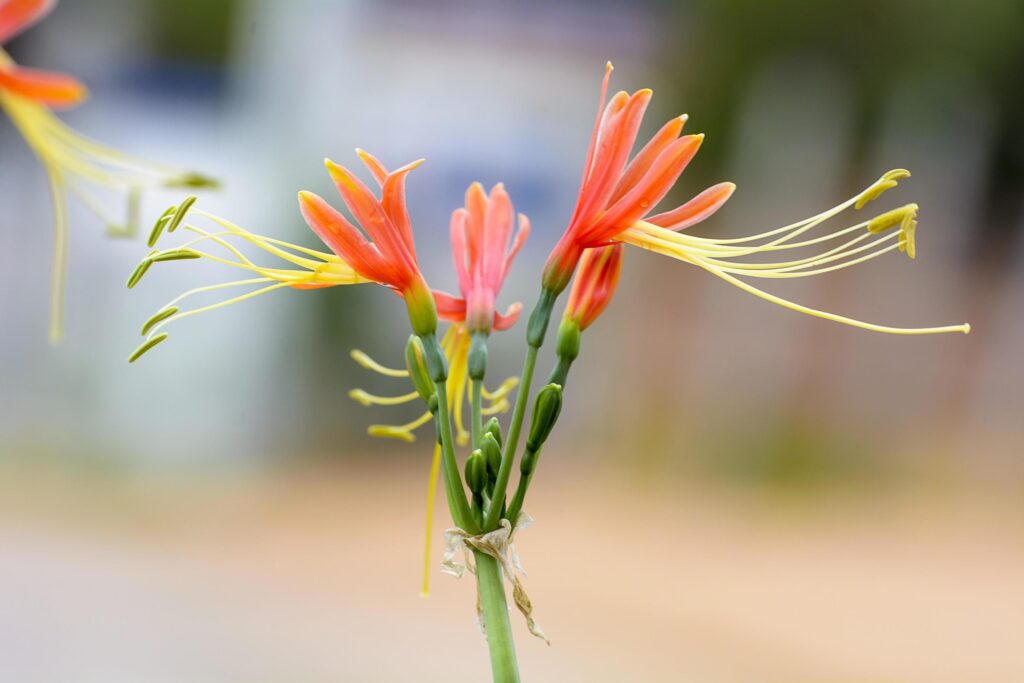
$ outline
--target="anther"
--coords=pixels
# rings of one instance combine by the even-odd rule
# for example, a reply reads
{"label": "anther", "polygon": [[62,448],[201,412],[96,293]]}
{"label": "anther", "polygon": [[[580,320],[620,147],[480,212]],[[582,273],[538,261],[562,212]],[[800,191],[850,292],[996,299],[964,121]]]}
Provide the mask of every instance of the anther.
{"label": "anther", "polygon": [[144,354],[163,341],[168,337],[167,333],[162,333],[148,340],[138,347],[131,355],[128,360],[129,363],[133,363]]}
{"label": "anther", "polygon": [[860,209],[869,202],[877,198],[886,191],[897,186],[898,180],[910,177],[910,172],[905,169],[893,169],[884,174],[870,187],[859,196],[855,204],[855,209]]}

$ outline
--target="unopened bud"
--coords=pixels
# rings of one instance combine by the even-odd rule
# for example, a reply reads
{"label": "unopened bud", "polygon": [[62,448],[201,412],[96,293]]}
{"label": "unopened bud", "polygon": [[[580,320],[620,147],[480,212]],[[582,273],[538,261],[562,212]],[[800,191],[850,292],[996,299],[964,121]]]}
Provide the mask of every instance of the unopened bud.
{"label": "unopened bud", "polygon": [[424,349],[422,342],[416,335],[410,335],[405,348],[405,359],[408,372],[416,390],[424,402],[430,405],[431,398],[435,395],[435,387],[428,372]]}
{"label": "unopened bud", "polygon": [[537,396],[534,408],[530,432],[526,444],[529,451],[538,451],[548,437],[558,418],[562,405],[562,386],[552,383],[541,389]]}
{"label": "unopened bud", "polygon": [[502,457],[501,448],[494,436],[490,432],[485,432],[481,438],[480,449],[484,457],[489,473],[492,478],[496,478],[497,474],[499,470]]}
{"label": "unopened bud", "polygon": [[500,448],[503,442],[500,424],[498,419],[496,416],[492,416],[483,426],[483,431],[486,433],[490,433],[493,437]]}
{"label": "unopened bud", "polygon": [[564,358],[570,361],[574,360],[578,357],[580,349],[580,327],[575,321],[569,318],[564,318],[559,327],[556,345],[556,352],[559,357]]}
{"label": "unopened bud", "polygon": [[474,450],[466,462],[465,471],[466,482],[471,492],[475,494],[481,494],[485,491],[488,479],[487,470],[487,464],[484,457],[479,449]]}

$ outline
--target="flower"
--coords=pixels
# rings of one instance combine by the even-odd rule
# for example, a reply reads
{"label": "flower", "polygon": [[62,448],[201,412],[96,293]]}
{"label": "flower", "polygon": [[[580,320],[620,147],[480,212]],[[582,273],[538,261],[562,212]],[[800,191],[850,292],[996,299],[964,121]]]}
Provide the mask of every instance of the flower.
{"label": "flower", "polygon": [[[454,211],[451,218],[450,229],[453,258],[460,288],[465,304],[465,319],[469,331],[489,334],[492,328],[503,330],[512,326],[518,318],[521,307],[518,303],[512,304],[503,315],[495,312],[495,300],[515,257],[530,233],[530,222],[524,214],[518,214],[518,231],[509,245],[515,216],[513,206],[502,184],[495,185],[488,197],[480,183],[473,183],[466,192],[465,206]],[[458,306],[451,303],[442,295],[438,301],[449,314],[457,314]]]}
{"label": "flower", "polygon": [[618,283],[623,259],[623,244],[618,243],[603,247],[588,249],[583,253],[570,293],[563,318],[572,322],[582,331],[590,326],[605,309],[610,302]]}
{"label": "flower", "polygon": [[[614,240],[620,232],[648,214],[667,193],[698,150],[704,135],[679,136],[687,119],[685,115],[672,119],[662,127],[633,159],[629,160],[644,113],[652,95],[652,90],[642,89],[632,95],[619,91],[604,107],[612,66],[609,61],[602,84],[600,105],[589,147],[576,208],[566,231],[548,259],[543,276],[544,288],[558,293],[566,287],[585,248],[599,246]],[[728,200],[734,188],[731,183],[722,183],[706,190],[692,200],[670,212],[651,218],[652,222],[671,221],[679,230],[709,217]]]}
{"label": "flower", "polygon": [[[0,48],[0,105],[45,168],[50,186],[54,212],[55,244],[51,290],[50,339],[56,343],[62,335],[63,300],[68,233],[66,197],[68,192],[74,195],[107,226],[107,233],[112,236],[133,236],[137,227],[141,190],[151,187],[210,187],[217,183],[201,175],[168,166],[153,164],[124,154],[81,136],[63,124],[51,111],[51,107],[68,107],[80,103],[87,95],[86,88],[70,76],[19,67],[4,50]],[[0,0],[0,45],[46,15],[56,4],[55,0]],[[110,217],[103,208],[104,202],[95,191],[127,197],[127,216],[124,220]]]}
{"label": "flower", "polygon": [[379,201],[352,172],[328,159],[324,163],[345,203],[372,242],[328,203],[316,194],[304,191],[299,193],[300,210],[309,227],[362,277],[391,288],[405,299],[414,333],[421,336],[434,333],[437,321],[437,313],[432,294],[419,271],[405,197],[405,176],[423,162],[421,158],[390,173],[373,155],[357,149],[357,153],[381,187],[382,197]]}
{"label": "flower", "polygon": [[[373,242],[323,199],[311,192],[299,192],[300,211],[311,229],[333,250],[327,252],[256,234],[218,216],[193,208],[194,196],[167,210],[157,221],[149,238],[149,246],[155,247],[162,235],[179,227],[197,236],[176,247],[152,250],[141,261],[127,282],[132,289],[156,262],[203,259],[247,272],[248,277],[192,289],[171,300],[143,325],[142,334],[148,338],[131,357],[133,361],[165,339],[164,327],[181,319],[220,308],[286,287],[300,290],[368,283],[382,284],[404,298],[417,335],[433,332],[438,318],[433,296],[444,302],[440,316],[456,322],[465,318],[465,301],[450,296],[431,292],[418,268],[405,199],[404,177],[422,162],[417,160],[390,173],[378,159],[361,150],[356,150],[382,189],[382,199],[377,199],[350,171],[328,160],[326,165],[351,211]],[[207,305],[182,311],[181,304],[194,296],[246,287],[241,294]],[[285,263],[263,266],[242,252],[245,246],[254,247]],[[213,227],[183,222],[186,214],[202,218]]]}
{"label": "flower", "polygon": [[[824,212],[795,223],[747,237],[723,239],[697,237],[679,232],[709,217],[723,205],[736,187],[726,182],[707,189],[679,207],[644,219],[645,215],[663,198],[700,145],[703,136],[677,137],[684,117],[669,122],[626,166],[643,112],[652,93],[644,89],[631,96],[621,92],[614,96],[597,121],[587,158],[579,202],[570,225],[548,260],[544,275],[544,288],[557,293],[565,287],[585,248],[620,242],[660,253],[699,267],[753,295],[795,311],[865,329],[896,334],[969,333],[969,324],[918,328],[900,328],[869,323],[793,303],[751,285],[744,278],[797,278],[827,273],[862,263],[897,249],[914,259],[917,204],[909,204],[823,235],[797,239],[848,209],[859,210],[911,174],[902,168],[889,171],[857,195]],[[782,262],[748,261],[747,257],[785,250],[801,250],[826,244],[808,255]],[[600,99],[603,107],[611,64],[607,66]],[[827,245],[847,236],[851,236],[835,246]]]}

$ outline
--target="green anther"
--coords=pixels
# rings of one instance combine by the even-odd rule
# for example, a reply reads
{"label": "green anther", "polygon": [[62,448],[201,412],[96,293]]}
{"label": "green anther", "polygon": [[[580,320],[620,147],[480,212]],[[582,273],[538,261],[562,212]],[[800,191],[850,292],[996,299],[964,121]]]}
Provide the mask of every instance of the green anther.
{"label": "green anther", "polygon": [[869,202],[875,200],[882,194],[888,190],[897,186],[897,181],[911,176],[910,172],[905,169],[895,169],[885,173],[878,181],[860,195],[855,204],[855,209],[860,209]]}
{"label": "green anther", "polygon": [[492,433],[488,431],[483,434],[480,445],[480,451],[483,455],[490,476],[492,481],[496,479],[498,471],[500,467],[502,453],[501,452],[501,447]]}
{"label": "green anther", "polygon": [[555,384],[549,384],[539,391],[535,402],[530,431],[527,439],[526,446],[528,451],[538,451],[550,434],[558,418],[562,405],[562,386]]}
{"label": "green anther", "polygon": [[138,347],[131,355],[128,360],[129,363],[133,363],[144,354],[163,341],[168,337],[167,333],[162,333],[148,340]]}
{"label": "green anther", "polygon": [[197,259],[201,258],[201,254],[192,249],[182,248],[180,249],[174,249],[158,253],[149,259],[154,262],[159,262],[181,260]]}
{"label": "green anther", "polygon": [[159,218],[154,225],[146,244],[150,247],[154,247],[171,217],[177,210],[176,206],[169,207]]}
{"label": "green anther", "polygon": [[132,273],[127,282],[127,288],[132,289],[141,279],[153,263],[152,258],[148,256],[140,262]]}
{"label": "green anther", "polygon": [[471,456],[467,459],[465,467],[465,477],[467,485],[472,493],[476,495],[482,494],[485,490],[488,483],[487,464],[480,450],[478,449],[472,452]]}
{"label": "green anther", "polygon": [[430,404],[431,398],[436,396],[436,389],[428,371],[424,347],[420,338],[414,335],[409,336],[405,349],[405,358],[407,370],[417,392],[426,404]]}
{"label": "green anther", "polygon": [[163,186],[169,188],[191,188],[202,189],[200,188],[212,189],[219,188],[221,183],[217,180],[194,172],[189,172],[168,180]]}
{"label": "green anther", "polygon": [[180,224],[191,207],[197,200],[197,196],[191,195],[181,202],[165,228],[170,233],[174,232]]}
{"label": "green anther", "polygon": [[496,416],[492,416],[483,426],[483,431],[492,435],[500,448],[503,443],[500,422]]}
{"label": "green anther", "polygon": [[148,333],[150,329],[158,323],[172,316],[180,310],[176,307],[169,307],[158,312],[148,319],[142,328],[141,333],[144,337]]}

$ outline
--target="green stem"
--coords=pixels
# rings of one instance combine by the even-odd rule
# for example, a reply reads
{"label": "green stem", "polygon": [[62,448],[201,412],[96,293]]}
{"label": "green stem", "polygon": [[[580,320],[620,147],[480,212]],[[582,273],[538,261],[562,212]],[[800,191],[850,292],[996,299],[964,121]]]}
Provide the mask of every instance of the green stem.
{"label": "green stem", "polygon": [[558,293],[544,288],[532,312],[527,327],[527,340],[528,346],[507,440],[503,449],[502,458],[494,488],[491,505],[484,519],[484,530],[493,530],[497,528],[504,505],[506,491],[517,448],[539,349],[542,345]]}
{"label": "green stem", "polygon": [[454,452],[452,432],[448,409],[446,382],[436,382],[436,387],[438,403],[437,416],[437,421],[441,434],[442,456],[442,464],[449,504],[454,521],[460,528],[473,535],[480,533],[480,528],[472,516],[455,457]]}
{"label": "green stem", "polygon": [[494,683],[519,683],[520,680],[501,568],[495,558],[474,549],[479,596],[490,655]]}
{"label": "green stem", "polygon": [[494,486],[491,505],[484,520],[484,529],[489,530],[496,529],[500,520],[501,512],[519,438],[536,363],[539,348],[534,346],[528,346],[507,440],[503,449],[501,462]]}
{"label": "green stem", "polygon": [[471,409],[471,423],[472,449],[479,448],[482,434],[482,394],[483,380],[470,379]]}

